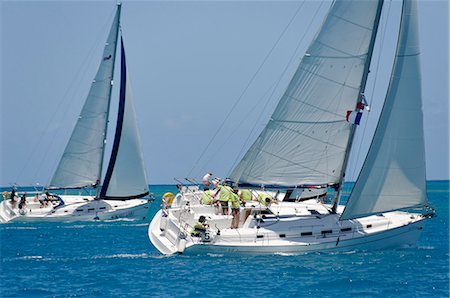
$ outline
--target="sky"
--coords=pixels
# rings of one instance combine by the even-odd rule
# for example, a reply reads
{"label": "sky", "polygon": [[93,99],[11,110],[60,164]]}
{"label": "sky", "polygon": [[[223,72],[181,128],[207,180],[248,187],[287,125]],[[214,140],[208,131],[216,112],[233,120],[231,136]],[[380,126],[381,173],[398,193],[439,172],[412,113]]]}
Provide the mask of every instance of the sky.
{"label": "sky", "polygon": [[[173,184],[175,178],[193,177],[198,179],[209,171],[220,177],[227,176],[265,125],[286,87],[307,47],[321,24],[331,2],[310,1],[123,1],[122,16],[122,30],[127,56],[127,64],[133,92],[149,184]],[[1,1],[1,20],[0,52],[1,60],[0,186],[47,184],[51,178],[74,126],[100,61],[102,49],[115,11],[115,1]],[[419,1],[421,52],[427,170],[428,180],[449,179],[449,23],[449,5],[447,1]],[[366,92],[373,111],[365,115],[357,133],[346,177],[352,181],[357,175],[368,147],[386,91],[393,60],[398,30],[401,1],[393,0],[385,3]],[[115,123],[118,92],[116,87],[113,92],[110,124]],[[112,143],[112,132],[107,145],[107,155]]]}

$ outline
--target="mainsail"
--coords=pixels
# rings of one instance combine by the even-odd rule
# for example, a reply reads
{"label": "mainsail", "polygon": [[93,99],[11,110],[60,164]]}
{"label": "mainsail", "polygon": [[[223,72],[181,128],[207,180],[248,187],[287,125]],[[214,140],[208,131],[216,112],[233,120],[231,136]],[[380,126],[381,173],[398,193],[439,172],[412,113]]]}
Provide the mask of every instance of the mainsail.
{"label": "mainsail", "polygon": [[122,37],[121,39],[121,80],[119,106],[118,116],[114,141],[111,156],[103,185],[100,194],[100,199],[126,199],[143,197],[149,193],[140,140],[137,127],[135,111],[132,99],[128,73],[127,73],[124,47]]}
{"label": "mainsail", "polygon": [[361,99],[360,89],[368,56],[372,33],[377,25],[376,17],[380,10],[381,1],[360,1],[354,0],[334,2],[319,32],[308,49],[286,91],[265,128],[230,175],[231,179],[240,184],[284,186],[313,185],[323,185],[341,182],[342,170],[352,128],[345,118],[347,110],[354,110],[357,102]]}
{"label": "mainsail", "polygon": [[403,2],[402,16],[399,36],[393,71],[385,101],[376,131],[371,146],[360,174],[343,213],[340,219],[350,219],[388,211],[427,205],[426,188],[425,159],[420,69],[417,6],[416,1],[412,0]]}
{"label": "mainsail", "polygon": [[103,156],[105,147],[106,131],[111,95],[112,84],[116,52],[121,6],[119,5],[105,45],[101,62],[77,122],[60,161],[48,188],[74,188],[91,187],[98,184],[101,178]]}

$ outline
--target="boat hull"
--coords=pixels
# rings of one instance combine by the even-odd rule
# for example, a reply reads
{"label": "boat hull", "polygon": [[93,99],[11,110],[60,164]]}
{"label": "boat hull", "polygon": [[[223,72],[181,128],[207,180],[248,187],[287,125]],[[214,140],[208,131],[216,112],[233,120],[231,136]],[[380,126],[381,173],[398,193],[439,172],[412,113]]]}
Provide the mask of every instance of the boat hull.
{"label": "boat hull", "polygon": [[[186,248],[182,252],[184,254],[228,253],[272,254],[285,253],[299,254],[313,252],[326,252],[363,250],[375,250],[413,246],[417,243],[425,224],[425,219],[423,219],[403,226],[382,231],[376,233],[363,235],[352,239],[342,240],[338,237],[323,238],[322,241],[305,242],[295,241],[285,241],[281,240],[270,243],[260,242],[237,243],[233,244],[225,241],[214,243],[187,243]],[[150,241],[161,253],[168,255],[181,252],[176,245],[166,246],[169,242],[158,235],[158,228],[161,223],[161,210],[153,219],[149,227],[148,233]]]}
{"label": "boat hull", "polygon": [[66,204],[59,206],[55,206],[51,204],[48,206],[44,206],[32,199],[28,199],[26,207],[20,209],[16,206],[12,206],[9,200],[0,203],[0,223],[13,222],[29,222],[52,221],[91,221],[114,220],[123,218],[134,219],[145,219],[147,215],[150,201],[146,199],[133,199],[124,201],[102,200],[96,200],[92,197],[80,196],[60,196]]}
{"label": "boat hull", "polygon": [[336,241],[324,243],[302,244],[289,244],[287,243],[279,245],[223,245],[219,244],[215,245],[208,245],[202,244],[194,245],[186,249],[184,253],[189,254],[214,253],[239,253],[262,254],[276,254],[280,253],[299,254],[313,252],[340,252],[359,250],[357,251],[376,250],[414,246],[419,238],[424,225],[423,221],[419,223],[410,224],[406,226],[389,230],[372,235],[363,236],[355,239]]}
{"label": "boat hull", "polygon": [[[340,220],[340,215],[344,206],[339,206],[337,214],[329,213],[330,207],[316,200],[294,203],[288,203],[280,202],[271,206],[262,206],[255,202],[251,202],[240,208],[241,220],[238,229],[230,229],[232,215],[222,214],[216,207],[198,204],[195,199],[197,195],[185,195],[175,200],[175,206],[159,211],[154,217],[149,226],[148,235],[151,242],[162,254],[168,255],[178,253],[250,253],[254,254],[299,253],[330,251],[373,250],[415,245],[424,227],[427,216],[416,213],[399,211],[389,212],[351,220]],[[195,223],[201,215],[206,218],[209,225],[205,233],[196,236],[193,232]],[[185,205],[184,200],[190,203]]]}

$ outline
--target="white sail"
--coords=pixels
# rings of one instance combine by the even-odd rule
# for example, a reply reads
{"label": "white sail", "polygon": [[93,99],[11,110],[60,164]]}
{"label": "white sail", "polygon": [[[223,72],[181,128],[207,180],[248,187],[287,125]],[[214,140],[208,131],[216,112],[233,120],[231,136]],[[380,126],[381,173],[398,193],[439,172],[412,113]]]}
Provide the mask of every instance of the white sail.
{"label": "white sail", "polygon": [[88,95],[74,129],[49,186],[49,188],[77,188],[91,186],[98,183],[101,178],[101,173],[102,163],[106,134],[106,128],[110,103],[116,49],[120,15],[120,5],[119,5],[104,49],[102,59],[97,73],[92,84]]}
{"label": "white sail", "polygon": [[331,8],[318,34],[308,49],[286,91],[267,125],[241,161],[232,172],[231,179],[241,184],[293,186],[298,185],[339,183],[352,124],[346,123],[346,112],[354,109],[360,95],[360,88],[372,34],[379,5],[378,1],[355,1],[336,1]]}
{"label": "white sail", "polygon": [[121,83],[119,105],[119,109],[115,137],[112,152],[107,171],[100,195],[100,199],[123,199],[143,197],[149,193],[141,144],[136,121],[136,115],[131,94],[129,78],[126,67],[125,52],[124,53],[123,41],[121,41]]}
{"label": "white sail", "polygon": [[341,219],[350,219],[393,210],[418,206],[427,204],[426,192],[425,159],[421,89],[417,8],[416,1],[404,1],[397,49],[392,76],[379,122],[367,157]]}

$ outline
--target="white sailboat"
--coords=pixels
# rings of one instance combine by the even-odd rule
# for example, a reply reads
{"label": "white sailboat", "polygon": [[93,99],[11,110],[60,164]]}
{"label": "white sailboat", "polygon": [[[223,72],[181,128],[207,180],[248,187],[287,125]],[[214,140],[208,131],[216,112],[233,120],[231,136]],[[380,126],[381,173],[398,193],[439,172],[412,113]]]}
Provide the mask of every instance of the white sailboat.
{"label": "white sailboat", "polygon": [[[257,201],[249,201],[239,208],[240,220],[237,228],[231,228],[232,214],[222,214],[215,206],[201,204],[202,191],[197,187],[183,187],[171,206],[158,212],[149,226],[148,235],[153,245],[163,254],[190,252],[242,252],[261,253],[322,251],[384,248],[415,244],[427,219],[435,213],[427,204],[422,105],[420,77],[417,5],[415,0],[404,0],[402,9],[401,22],[393,70],[384,104],[375,134],[360,174],[345,206],[339,204],[348,159],[357,124],[346,121],[346,115],[360,117],[363,107],[365,87],[382,9],[383,1],[336,0],[332,5],[320,30],[311,44],[267,125],[229,177],[241,188],[250,188],[254,195],[269,194],[274,201],[270,204],[262,204]],[[301,196],[309,186],[318,189],[335,188],[334,200],[327,204],[318,197],[302,201]],[[194,230],[201,215],[206,221],[205,230]]]}
{"label": "white sailboat", "polygon": [[[115,136],[111,155],[103,184],[100,184],[102,173],[114,70],[120,23],[121,4],[119,4],[108,36],[99,68],[93,81],[88,95],[66,148],[45,194],[36,193],[26,198],[25,202],[20,202],[9,199],[3,201],[0,205],[0,222],[18,221],[67,220],[85,221],[115,219],[120,218],[145,218],[150,200],[148,198],[149,192],[140,141],[136,121],[136,117],[131,95],[129,78],[127,73],[123,41],[121,36],[121,72],[119,104]],[[59,195],[48,191],[79,189],[96,189],[96,195]]]}

